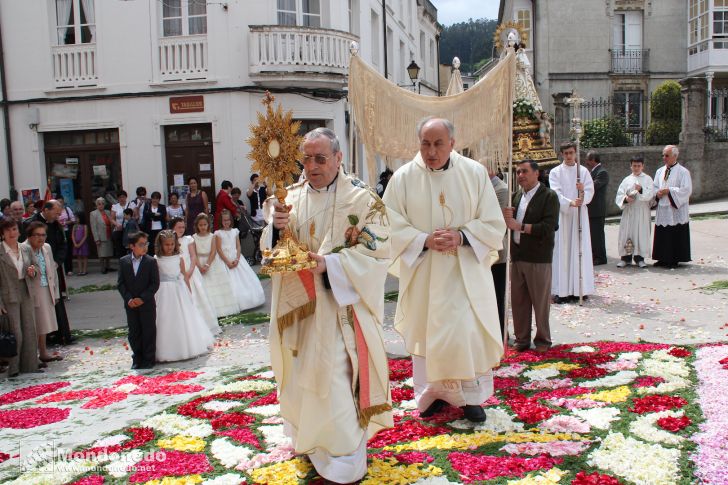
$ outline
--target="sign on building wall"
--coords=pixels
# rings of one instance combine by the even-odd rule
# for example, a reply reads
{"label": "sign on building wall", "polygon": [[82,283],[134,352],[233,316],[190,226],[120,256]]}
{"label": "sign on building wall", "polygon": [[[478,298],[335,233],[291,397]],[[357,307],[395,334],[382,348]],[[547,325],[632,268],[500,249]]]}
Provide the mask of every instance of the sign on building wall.
{"label": "sign on building wall", "polygon": [[194,96],[170,97],[169,101],[171,114],[175,114],[199,112],[204,112],[204,96],[200,95]]}

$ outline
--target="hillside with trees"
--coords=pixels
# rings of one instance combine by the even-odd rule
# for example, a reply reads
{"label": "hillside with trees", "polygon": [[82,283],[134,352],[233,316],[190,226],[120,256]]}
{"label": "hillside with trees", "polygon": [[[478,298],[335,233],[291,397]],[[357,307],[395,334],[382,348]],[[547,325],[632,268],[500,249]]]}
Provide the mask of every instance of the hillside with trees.
{"label": "hillside with trees", "polygon": [[466,22],[461,22],[442,28],[440,46],[441,54],[440,58],[442,63],[447,64],[451,63],[453,57],[458,56],[461,62],[461,71],[465,73],[474,71],[480,67],[493,56],[493,35],[497,27],[497,20],[483,19],[470,19]]}

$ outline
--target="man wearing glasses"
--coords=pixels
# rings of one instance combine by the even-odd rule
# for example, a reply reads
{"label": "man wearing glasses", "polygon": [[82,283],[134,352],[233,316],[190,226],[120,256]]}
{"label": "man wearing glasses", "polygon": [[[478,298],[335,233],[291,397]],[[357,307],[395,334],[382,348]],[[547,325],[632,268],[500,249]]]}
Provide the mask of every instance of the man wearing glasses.
{"label": "man wearing glasses", "polygon": [[307,454],[320,476],[333,483],[355,483],[367,473],[367,437],[383,427],[392,426],[387,360],[382,335],[384,287],[390,257],[389,222],[386,210],[376,193],[357,179],[345,173],[341,166],[343,155],[336,135],[330,129],[318,128],[305,135],[302,146],[305,180],[289,187],[285,206],[275,201],[273,219],[263,232],[260,249],[273,248],[280,230],[289,229],[293,237],[308,247],[310,257],[317,262],[317,267],[309,271],[272,275],[272,290],[270,337],[271,361],[277,382],[281,413],[298,454]]}
{"label": "man wearing glasses", "polygon": [[690,172],[678,162],[679,150],[675,145],[667,145],[664,149],[662,154],[665,165],[657,170],[654,180],[654,190],[657,203],[655,222],[655,230],[652,257],[656,261],[653,266],[664,267],[671,269],[677,268],[680,262],[691,262],[689,219],[689,200],[692,190],[692,184]]}

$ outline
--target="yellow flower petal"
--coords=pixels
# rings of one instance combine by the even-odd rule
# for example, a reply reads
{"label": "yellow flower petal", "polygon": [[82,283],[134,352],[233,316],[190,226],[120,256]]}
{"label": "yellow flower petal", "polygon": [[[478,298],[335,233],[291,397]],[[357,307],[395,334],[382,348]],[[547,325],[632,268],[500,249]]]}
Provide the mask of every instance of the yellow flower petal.
{"label": "yellow flower petal", "polygon": [[204,450],[206,443],[203,439],[197,437],[193,437],[178,435],[171,438],[157,440],[156,445],[160,448],[169,449],[187,452],[200,452]]}
{"label": "yellow flower petal", "polygon": [[416,482],[422,478],[437,476],[441,476],[443,473],[442,469],[431,465],[425,466],[421,464],[414,464],[406,465],[398,463],[395,459],[384,460],[378,459],[373,459],[368,469],[367,474],[360,485],[375,485],[385,483],[393,485],[407,485]]}
{"label": "yellow flower petal", "polygon": [[576,397],[579,399],[590,399],[595,401],[599,401],[611,403],[625,402],[631,394],[631,390],[626,386],[621,386],[611,390],[606,390],[594,393],[584,394]]}
{"label": "yellow flower petal", "polygon": [[299,458],[295,459],[279,463],[266,467],[255,469],[250,474],[255,483],[271,485],[299,485],[299,479],[304,479],[313,468],[308,462],[305,462]]}
{"label": "yellow flower petal", "polygon": [[561,362],[556,362],[552,363],[547,363],[535,365],[530,368],[533,369],[537,369],[552,368],[561,371],[568,371],[576,369],[581,368],[581,365],[577,364]]}
{"label": "yellow flower petal", "polygon": [[559,485],[561,478],[568,473],[555,467],[545,472],[540,472],[537,474],[530,474],[522,479],[516,480],[510,480],[506,483],[509,485]]}
{"label": "yellow flower petal", "polygon": [[585,440],[589,439],[588,437],[566,433],[560,433],[556,434],[527,432],[498,434],[488,431],[483,431],[470,434],[460,434],[440,435],[431,437],[427,437],[414,442],[398,445],[388,446],[383,449],[399,453],[406,450],[414,450],[421,451],[431,449],[467,449],[480,447],[489,444],[499,442],[519,443],[530,442],[548,442],[566,440]]}

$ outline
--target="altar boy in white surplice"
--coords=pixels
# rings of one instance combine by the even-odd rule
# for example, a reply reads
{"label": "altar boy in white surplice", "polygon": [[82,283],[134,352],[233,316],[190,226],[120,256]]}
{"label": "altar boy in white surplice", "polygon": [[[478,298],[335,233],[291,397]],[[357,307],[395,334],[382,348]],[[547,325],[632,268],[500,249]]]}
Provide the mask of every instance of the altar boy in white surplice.
{"label": "altar boy in white surplice", "polygon": [[642,157],[632,157],[630,164],[632,173],[623,180],[618,189],[615,202],[622,211],[622,217],[620,222],[618,242],[618,250],[621,260],[617,265],[621,268],[631,264],[632,260],[641,268],[647,267],[644,259],[650,255],[651,245],[650,235],[651,231],[651,204],[654,197],[652,178],[643,172],[644,163]]}
{"label": "altar boy in white surplice", "polygon": [[[564,161],[549,172],[549,186],[558,195],[560,206],[560,214],[558,228],[556,232],[552,265],[552,294],[557,304],[579,301],[580,289],[584,296],[592,295],[595,291],[592,252],[588,211],[586,207],[591,201],[594,195],[594,184],[589,171],[585,166],[576,164],[576,145],[572,142],[565,142],[560,145],[560,152]],[[581,224],[581,240],[578,225]]]}
{"label": "altar boy in white surplice", "polygon": [[417,126],[421,152],[411,161],[395,172],[383,197],[391,222],[393,264],[390,271],[399,277],[400,290],[394,325],[404,339],[407,350],[413,357],[415,395],[420,416],[427,417],[442,410],[446,403],[464,408],[466,418],[475,422],[485,421],[485,414],[481,405],[493,392],[491,369],[499,363],[503,350],[495,292],[490,266],[498,257],[506,227],[495,192],[484,166],[454,151],[454,126],[447,120],[427,117]]}
{"label": "altar boy in white surplice", "polygon": [[388,367],[382,335],[384,300],[384,285],[390,260],[389,224],[385,206],[370,188],[341,170],[342,153],[336,135],[327,128],[317,128],[305,136],[302,148],[305,180],[289,188],[286,200],[290,213],[276,201],[272,222],[263,233],[261,244],[263,249],[273,247],[277,238],[277,231],[287,227],[296,239],[307,246],[318,265],[314,270],[273,276],[270,336],[271,361],[277,382],[282,416],[297,453],[307,454],[320,476],[332,482],[349,483],[361,479],[367,472],[366,442],[373,432],[392,425]]}

